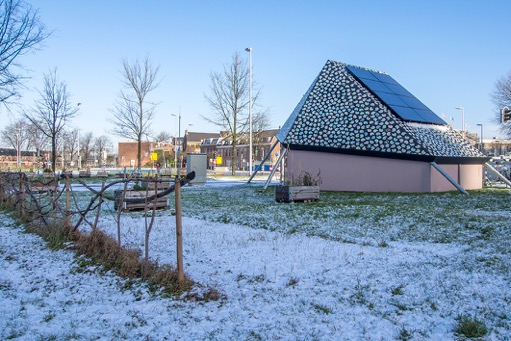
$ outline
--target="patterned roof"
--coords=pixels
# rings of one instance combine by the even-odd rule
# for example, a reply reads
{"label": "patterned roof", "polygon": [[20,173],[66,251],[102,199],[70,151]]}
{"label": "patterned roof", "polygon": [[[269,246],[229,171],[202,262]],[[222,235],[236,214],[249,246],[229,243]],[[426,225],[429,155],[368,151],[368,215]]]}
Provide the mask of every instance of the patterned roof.
{"label": "patterned roof", "polygon": [[278,140],[291,148],[352,154],[412,159],[444,161],[454,158],[472,159],[464,162],[484,163],[487,158],[473,147],[447,124],[431,124],[407,122],[392,112],[389,107],[374,95],[348,72],[344,63],[328,61],[277,135]]}

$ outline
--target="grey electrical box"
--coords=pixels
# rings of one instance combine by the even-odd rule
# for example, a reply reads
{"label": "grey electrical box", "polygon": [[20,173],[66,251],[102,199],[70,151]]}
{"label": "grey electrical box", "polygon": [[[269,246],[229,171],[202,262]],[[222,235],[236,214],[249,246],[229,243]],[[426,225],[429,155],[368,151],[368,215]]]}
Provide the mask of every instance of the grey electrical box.
{"label": "grey electrical box", "polygon": [[206,180],[207,172],[207,154],[203,153],[187,153],[187,162],[186,164],[187,174],[195,170],[195,178],[189,183],[194,184],[201,185],[205,184]]}

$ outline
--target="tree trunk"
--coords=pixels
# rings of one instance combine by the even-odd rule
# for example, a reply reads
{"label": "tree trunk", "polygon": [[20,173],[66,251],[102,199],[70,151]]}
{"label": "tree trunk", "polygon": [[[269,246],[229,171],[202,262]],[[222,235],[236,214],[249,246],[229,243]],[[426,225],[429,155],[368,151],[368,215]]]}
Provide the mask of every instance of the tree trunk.
{"label": "tree trunk", "polygon": [[52,172],[55,173],[56,169],[56,151],[57,153],[56,146],[56,137],[55,134],[52,138],[52,155],[51,162]]}
{"label": "tree trunk", "polygon": [[232,146],[231,165],[231,175],[236,175],[236,142],[233,138]]}
{"label": "tree trunk", "polygon": [[137,141],[137,167],[139,171],[141,168],[141,152],[142,154],[141,147],[141,141],[142,137],[140,134]]}

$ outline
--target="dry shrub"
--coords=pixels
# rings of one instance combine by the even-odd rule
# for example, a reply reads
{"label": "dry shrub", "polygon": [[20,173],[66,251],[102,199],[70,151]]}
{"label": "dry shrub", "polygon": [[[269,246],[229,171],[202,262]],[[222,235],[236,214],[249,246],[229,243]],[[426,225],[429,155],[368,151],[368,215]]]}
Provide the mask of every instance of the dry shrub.
{"label": "dry shrub", "polygon": [[39,235],[45,240],[47,244],[50,249],[55,250],[64,248],[69,241],[69,229],[65,227],[62,221],[58,220],[56,220],[47,225],[46,225],[41,222],[34,222],[25,225],[27,232],[33,233]]}
{"label": "dry shrub", "polygon": [[[155,262],[146,262],[141,257],[141,251],[137,249],[120,248],[115,239],[109,236],[96,228],[89,235],[79,234],[75,240],[76,248],[76,252],[92,259],[93,261],[103,265],[106,270],[115,270],[119,276],[130,279],[143,278],[155,289],[161,289],[162,292],[167,295],[175,296],[192,289],[196,284],[191,280],[185,276],[184,281],[180,282],[178,278],[177,270],[170,265],[165,264],[159,265]],[[216,300],[222,297],[220,294],[215,294],[215,290],[210,290],[203,296],[202,300]]]}
{"label": "dry shrub", "polygon": [[182,292],[191,290],[194,284],[191,280],[185,277],[184,281],[180,282],[178,279],[178,274],[177,269],[172,266],[167,264],[159,265],[154,262],[150,262],[147,267],[147,273],[146,275],[148,283],[153,286],[162,288],[164,293],[171,295],[175,295]]}
{"label": "dry shrub", "polygon": [[190,301],[205,301],[205,302],[222,300],[226,298],[224,293],[220,292],[218,289],[209,287],[197,288],[197,290],[187,292],[182,298],[183,300]]}
{"label": "dry shrub", "polygon": [[96,229],[87,235],[80,234],[76,242],[77,252],[90,258],[94,261],[103,265],[106,270],[116,270],[119,276],[127,278],[136,278],[141,277],[142,271],[142,264],[140,260],[141,252],[138,250],[126,248],[120,248],[115,240],[100,230]]}

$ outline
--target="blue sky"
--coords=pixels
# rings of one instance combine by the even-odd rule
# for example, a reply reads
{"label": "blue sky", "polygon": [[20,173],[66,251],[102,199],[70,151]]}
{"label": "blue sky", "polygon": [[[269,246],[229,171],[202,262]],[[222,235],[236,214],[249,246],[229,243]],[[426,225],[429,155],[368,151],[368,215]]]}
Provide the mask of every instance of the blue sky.
{"label": "blue sky", "polygon": [[[211,111],[204,98],[210,87],[209,73],[213,71],[220,71],[236,51],[249,60],[245,47],[252,47],[254,80],[262,87],[262,105],[270,108],[272,127],[277,128],[283,124],[328,59],[387,72],[437,114],[455,118],[454,127],[461,128],[461,112],[454,107],[465,107],[465,123],[470,131],[479,132],[478,122],[484,124],[484,138],[499,136],[493,118],[495,109],[488,98],[496,80],[511,71],[511,44],[509,36],[510,1],[288,1],[172,1],[28,0],[40,13],[41,20],[54,32],[42,49],[20,61],[29,69],[32,78],[27,84],[29,89],[22,100],[23,104],[31,105],[38,94],[33,90],[42,88],[42,75],[55,66],[60,79],[66,82],[73,101],[82,103],[79,116],[73,123],[84,131],[92,131],[96,136],[108,134],[112,127],[107,120],[121,86],[120,59],[148,58],[156,65],[160,65],[161,85],[149,96],[151,101],[159,103],[152,129],[157,133],[163,130],[176,134],[176,119],[172,115],[182,111],[182,131],[216,132],[218,128],[205,122],[200,115],[208,115]],[[5,124],[7,115],[0,112]]]}

